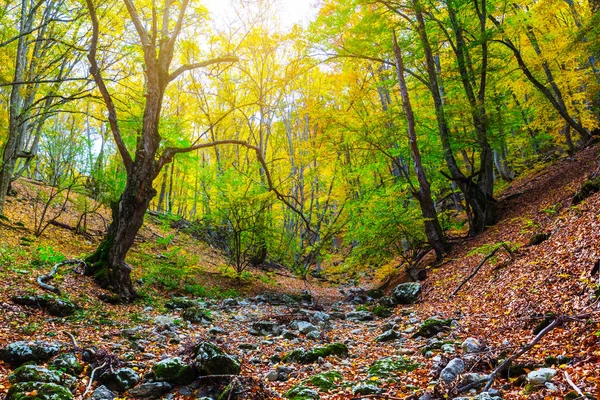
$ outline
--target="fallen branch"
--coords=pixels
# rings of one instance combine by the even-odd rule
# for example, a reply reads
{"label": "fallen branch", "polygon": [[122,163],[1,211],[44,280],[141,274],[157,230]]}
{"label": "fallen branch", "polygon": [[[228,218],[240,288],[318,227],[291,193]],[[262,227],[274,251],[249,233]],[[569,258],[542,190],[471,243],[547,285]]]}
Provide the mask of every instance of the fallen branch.
{"label": "fallen branch", "polygon": [[571,379],[570,376],[567,371],[564,371],[564,374],[566,379],[569,384],[581,398],[585,398],[586,397],[584,394],[578,387]]}
{"label": "fallen branch", "polygon": [[40,287],[45,290],[58,294],[60,294],[60,290],[56,287],[48,284],[45,282],[52,279],[58,270],[59,267],[63,265],[82,265],[86,266],[85,261],[81,260],[74,259],[72,260],[67,260],[57,263],[49,274],[38,277],[37,282]]}
{"label": "fallen branch", "polygon": [[487,261],[495,255],[498,250],[502,249],[506,250],[509,256],[512,261],[513,255],[513,251],[508,247],[506,243],[502,243],[498,246],[488,254],[484,257],[474,270],[452,293],[449,297],[452,297],[457,294],[460,289],[471,279],[475,276]]}
{"label": "fallen branch", "polygon": [[86,388],[82,395],[82,398],[86,397],[85,396],[89,391],[92,385],[94,377],[94,374],[99,370],[105,367],[106,365],[106,363],[105,363],[100,366],[93,369],[90,376],[90,379]]}
{"label": "fallen branch", "polygon": [[581,314],[583,315],[571,316],[566,316],[562,315],[555,318],[552,322],[536,335],[533,339],[514,354],[506,359],[492,371],[492,373],[485,378],[476,381],[462,387],[458,388],[458,392],[461,393],[480,386],[482,383],[487,382],[482,392],[487,392],[490,388],[497,376],[505,370],[517,359],[532,349],[544,336],[555,328],[562,325],[567,321],[575,321],[589,318],[590,314]]}

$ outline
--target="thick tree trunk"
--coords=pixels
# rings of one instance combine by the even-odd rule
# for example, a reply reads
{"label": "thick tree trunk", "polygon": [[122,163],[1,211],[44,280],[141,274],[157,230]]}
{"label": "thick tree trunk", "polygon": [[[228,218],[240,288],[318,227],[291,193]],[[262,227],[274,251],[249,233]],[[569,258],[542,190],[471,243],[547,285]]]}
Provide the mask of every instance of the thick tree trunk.
{"label": "thick tree trunk", "polygon": [[119,295],[123,301],[130,301],[137,296],[131,280],[131,268],[125,261],[126,254],[133,244],[135,238],[144,221],[144,216],[152,199],[156,194],[156,190],[152,186],[154,172],[151,165],[140,171],[136,171],[127,181],[125,189],[118,202],[113,205],[113,219],[109,227],[108,232],[94,253],[87,258],[88,267],[86,271],[86,275],[95,277],[100,286],[111,290]]}

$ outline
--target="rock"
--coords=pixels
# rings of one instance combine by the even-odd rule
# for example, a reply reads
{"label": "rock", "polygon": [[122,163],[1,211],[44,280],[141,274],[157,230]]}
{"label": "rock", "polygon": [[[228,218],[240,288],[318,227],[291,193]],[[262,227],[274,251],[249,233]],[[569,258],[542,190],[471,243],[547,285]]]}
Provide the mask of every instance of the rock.
{"label": "rock", "polygon": [[537,233],[533,235],[530,239],[528,243],[528,246],[536,246],[542,243],[551,237],[551,233],[547,232],[549,233]]}
{"label": "rock", "polygon": [[475,387],[479,387],[484,386],[486,382],[481,380],[487,379],[487,375],[484,375],[476,373],[467,373],[462,376],[461,386],[465,386],[476,382],[481,382]]}
{"label": "rock", "polygon": [[345,320],[346,318],[346,314],[342,312],[338,311],[333,311],[329,313],[331,319],[338,320]]}
{"label": "rock", "polygon": [[558,388],[556,385],[551,382],[545,382],[545,384],[544,384],[547,389],[552,392],[556,392],[560,390]]}
{"label": "rock", "polygon": [[527,380],[530,384],[537,385],[541,385],[552,380],[557,373],[555,369],[549,368],[542,368],[529,372],[527,376]]}
{"label": "rock", "polygon": [[355,395],[363,395],[361,396],[374,395],[379,394],[383,392],[383,389],[377,387],[377,385],[372,382],[361,382],[353,387],[351,392]]}
{"label": "rock", "polygon": [[226,335],[226,331],[219,327],[213,327],[209,329],[208,332],[211,335]]}
{"label": "rock", "polygon": [[152,368],[154,375],[156,381],[166,382],[176,384],[187,384],[192,382],[195,378],[195,374],[192,367],[184,363],[178,356],[174,358],[169,358],[162,360],[154,365]]}
{"label": "rock", "polygon": [[371,378],[373,377],[386,378],[393,376],[398,372],[411,372],[418,368],[420,365],[412,362],[409,358],[403,357],[386,357],[388,358],[383,358],[376,361],[372,364],[368,371],[368,377]]}
{"label": "rock", "polygon": [[482,347],[481,343],[475,338],[469,337],[471,338],[467,338],[462,344],[461,346],[464,354],[475,353],[481,351]]}
{"label": "rock", "polygon": [[292,340],[298,337],[298,335],[290,330],[284,329],[282,332],[282,337],[285,339]]}
{"label": "rock", "polygon": [[455,347],[453,344],[445,343],[447,344],[443,344],[441,348],[442,352],[446,353],[447,354],[452,354],[456,353]]}
{"label": "rock", "polygon": [[321,333],[318,331],[312,331],[305,335],[307,339],[315,340],[319,339],[321,337]]}
{"label": "rock", "polygon": [[75,382],[75,378],[70,375],[63,373],[59,371],[51,370],[35,365],[26,364],[19,367],[7,378],[12,384],[24,382],[37,382],[52,383],[63,386],[72,387]]}
{"label": "rock", "polygon": [[185,297],[173,297],[170,301],[165,304],[166,308],[171,310],[182,309],[184,310],[190,308],[203,306],[205,304],[196,300]]}
{"label": "rock", "polygon": [[91,400],[113,400],[118,396],[113,392],[111,391],[103,385],[102,385],[97,388],[94,391],[90,399]]}
{"label": "rock", "polygon": [[6,395],[5,400],[73,400],[73,395],[69,390],[61,386],[54,383],[38,382],[20,382],[11,386]]}
{"label": "rock", "polygon": [[277,381],[279,375],[277,371],[273,370],[270,370],[265,377],[269,382],[272,382]]}
{"label": "rock", "polygon": [[12,301],[17,304],[23,305],[34,308],[42,309],[52,316],[63,317],[72,315],[81,308],[68,299],[59,297],[49,294],[43,294],[41,295],[20,295],[12,297]]}
{"label": "rock", "polygon": [[63,353],[50,362],[50,368],[58,370],[63,371],[70,375],[77,376],[83,372],[83,366],[79,362],[75,354],[71,353]]}
{"label": "rock", "polygon": [[370,321],[374,320],[374,314],[368,311],[354,311],[346,314],[346,319],[353,321]]}
{"label": "rock", "polygon": [[203,375],[238,375],[241,370],[241,366],[240,361],[236,358],[227,354],[217,346],[208,342],[202,342],[194,348],[195,366],[199,373]]}
{"label": "rock", "polygon": [[391,316],[392,315],[392,311],[388,308],[384,306],[380,305],[376,305],[378,306],[373,307],[372,312],[374,315],[380,318],[387,318]]}
{"label": "rock", "polygon": [[444,320],[435,318],[429,318],[421,324],[417,331],[411,336],[414,338],[421,336],[421,337],[430,338],[438,334],[439,333],[450,329],[450,327],[452,320],[448,319]]}
{"label": "rock", "polygon": [[249,333],[256,336],[270,336],[268,335],[276,336],[280,335],[283,329],[280,325],[272,321],[258,321],[252,324],[252,328]]}
{"label": "rock", "polygon": [[308,400],[319,400],[320,398],[319,393],[301,384],[293,387],[284,394],[284,398],[285,397],[289,399]]}
{"label": "rock", "polygon": [[307,334],[314,331],[318,331],[318,328],[314,325],[312,323],[304,321],[298,321],[296,325],[299,332],[303,334]]}
{"label": "rock", "polygon": [[379,305],[392,309],[392,308],[396,307],[397,303],[392,297],[388,296],[385,296],[379,299]]}
{"label": "rock", "polygon": [[131,396],[138,399],[151,399],[162,398],[164,394],[170,391],[172,387],[169,383],[165,382],[147,382],[149,383],[144,383],[130,390],[128,393]]}
{"label": "rock", "polygon": [[224,307],[236,307],[240,305],[238,301],[236,299],[232,298],[226,298],[228,299],[224,299],[222,303]]}
{"label": "rock", "polygon": [[391,329],[387,331],[378,336],[375,340],[377,343],[391,341],[400,338],[400,336],[397,332],[392,329]]}
{"label": "rock", "polygon": [[464,362],[459,358],[455,358],[451,360],[441,372],[440,379],[446,383],[450,383],[454,381],[464,370],[465,366]]}
{"label": "rock", "polygon": [[330,320],[331,319],[330,315],[324,312],[318,311],[312,314],[312,316],[313,320],[318,323],[323,323]]}
{"label": "rock", "polygon": [[278,375],[277,380],[280,381],[284,382],[288,380],[293,373],[294,369],[286,366],[278,366],[276,372],[277,370]]}
{"label": "rock", "polygon": [[242,343],[238,345],[238,348],[241,350],[254,350],[258,349],[258,345],[250,343]]}
{"label": "rock", "polygon": [[27,362],[31,361],[37,363],[46,361],[58,354],[60,347],[58,344],[39,341],[30,342],[21,341],[17,342],[14,342],[0,349],[0,360],[8,363],[13,367],[17,367]]}
{"label": "rock", "polygon": [[153,324],[163,329],[173,329],[175,326],[175,320],[171,317],[167,315],[159,315],[153,318]]}
{"label": "rock", "polygon": [[128,390],[134,387],[138,383],[140,379],[138,374],[134,370],[130,368],[121,368],[114,372],[106,372],[102,374],[97,379],[102,383],[109,389],[120,393]]}
{"label": "rock", "polygon": [[324,358],[333,355],[344,358],[349,355],[348,348],[345,344],[339,343],[334,343],[323,347],[319,347],[308,351],[304,349],[297,349],[287,354],[283,357],[282,361],[286,363],[293,362],[298,362],[304,364],[314,363],[320,358]]}
{"label": "rock", "polygon": [[203,308],[199,307],[191,307],[184,310],[182,314],[182,318],[187,321],[194,323],[208,324],[212,322],[212,319],[209,311]]}
{"label": "rock", "polygon": [[398,285],[392,292],[391,296],[397,304],[411,304],[417,301],[422,289],[420,283],[414,282],[409,282]]}

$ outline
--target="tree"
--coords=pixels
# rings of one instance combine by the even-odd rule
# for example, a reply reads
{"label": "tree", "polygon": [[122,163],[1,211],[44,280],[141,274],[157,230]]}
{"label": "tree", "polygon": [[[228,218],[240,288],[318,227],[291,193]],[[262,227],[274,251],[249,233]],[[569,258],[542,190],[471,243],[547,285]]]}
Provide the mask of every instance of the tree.
{"label": "tree", "polygon": [[131,268],[125,261],[126,255],[143,223],[145,214],[151,201],[156,194],[153,183],[163,167],[172,161],[174,156],[179,153],[189,152],[201,147],[215,146],[222,143],[199,144],[187,147],[167,147],[160,152],[161,138],[159,127],[166,87],[187,71],[221,63],[231,63],[239,60],[234,56],[224,56],[190,64],[184,64],[171,71],[171,67],[178,38],[182,31],[189,0],[182,0],[174,22],[170,16],[174,3],[166,0],[162,13],[162,27],[158,29],[159,20],[155,7],[152,11],[152,17],[149,30],[144,24],[132,0],[124,0],[131,21],[137,33],[143,53],[146,91],[141,132],[137,138],[135,152],[133,157],[124,143],[119,124],[116,108],[97,61],[97,52],[100,30],[100,26],[95,6],[91,0],[86,1],[92,25],[92,35],[88,59],[90,63],[90,72],[97,85],[107,109],[109,122],[113,137],[126,171],[126,186],[118,201],[112,205],[112,220],[107,233],[95,252],[87,258],[88,267],[85,274],[94,276],[101,285],[111,289],[125,301],[131,301],[136,295],[131,279]]}

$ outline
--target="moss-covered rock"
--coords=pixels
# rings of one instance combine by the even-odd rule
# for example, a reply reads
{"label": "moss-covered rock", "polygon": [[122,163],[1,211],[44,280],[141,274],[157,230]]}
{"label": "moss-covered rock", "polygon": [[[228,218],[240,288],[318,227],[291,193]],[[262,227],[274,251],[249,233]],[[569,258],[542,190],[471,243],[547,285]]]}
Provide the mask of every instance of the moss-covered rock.
{"label": "moss-covered rock", "polygon": [[102,374],[97,379],[102,383],[109,389],[120,393],[128,390],[134,387],[138,383],[140,379],[138,374],[134,370],[130,368],[121,368],[114,372],[106,372]]}
{"label": "moss-covered rock", "polygon": [[414,282],[408,282],[399,285],[395,287],[391,295],[391,297],[395,300],[397,304],[411,304],[417,301],[422,289],[420,283]]}
{"label": "moss-covered rock", "polygon": [[400,338],[400,336],[397,332],[392,329],[389,329],[380,335],[374,340],[379,343],[383,342],[392,341]]}
{"label": "moss-covered rock", "polygon": [[327,392],[337,387],[339,382],[343,380],[342,376],[339,372],[335,371],[328,371],[315,375],[311,376],[308,380],[311,384],[317,387],[321,391]]}
{"label": "moss-covered rock", "polygon": [[194,347],[195,366],[199,373],[203,375],[238,375],[241,370],[241,366],[240,362],[237,358],[227,354],[217,346],[209,342],[203,342]]}
{"label": "moss-covered rock", "polygon": [[374,315],[380,318],[387,318],[391,316],[392,315],[392,311],[388,308],[384,306],[380,305],[376,305],[378,306],[373,307],[372,312]]}
{"label": "moss-covered rock", "polygon": [[180,309],[184,310],[190,308],[201,307],[205,304],[197,300],[186,297],[174,297],[165,304],[165,308],[172,310]]}
{"label": "moss-covered rock", "polygon": [[177,384],[187,384],[192,382],[195,378],[195,374],[193,368],[185,363],[178,357],[174,358],[169,358],[162,360],[153,366],[152,371],[153,369],[154,376],[157,381],[166,382]]}
{"label": "moss-covered rock", "polygon": [[0,349],[0,360],[6,362],[12,366],[17,367],[27,362],[36,362],[34,363],[44,362],[57,355],[60,350],[60,345],[53,343],[49,343],[41,341],[28,342],[22,341],[14,342]]}
{"label": "moss-covered rock", "polygon": [[199,323],[208,324],[212,322],[212,318],[209,310],[199,307],[192,307],[184,310],[182,314],[182,318],[187,321],[194,323]]}
{"label": "moss-covered rock", "polygon": [[420,337],[424,337],[429,338],[434,336],[439,333],[450,329],[452,321],[451,319],[442,319],[430,318],[423,322],[421,325],[413,335],[412,338]]}
{"label": "moss-covered rock", "polygon": [[23,305],[34,308],[40,308],[52,316],[63,317],[72,315],[81,308],[68,299],[59,297],[49,294],[42,294],[40,295],[17,295],[12,297],[12,301],[17,304]]}
{"label": "moss-covered rock", "polygon": [[315,362],[320,358],[324,358],[328,356],[336,356],[344,358],[348,356],[349,353],[346,345],[342,343],[334,343],[323,347],[319,347],[309,350],[301,349],[297,349],[285,355],[281,360],[286,363],[294,362],[298,362],[303,364],[307,364]]}
{"label": "moss-covered rock", "polygon": [[71,353],[63,353],[58,356],[53,360],[49,364],[50,368],[61,371],[74,376],[81,374],[83,370],[83,366],[79,362],[75,354]]}
{"label": "moss-covered rock", "polygon": [[40,366],[27,364],[21,366],[14,371],[8,378],[11,383],[32,382],[37,382],[52,383],[63,386],[72,387],[75,382],[75,378],[62,372],[54,370],[50,370]]}
{"label": "moss-covered rock", "polygon": [[20,382],[11,386],[4,400],[72,400],[73,396],[71,392],[65,388],[54,383],[38,382]]}
{"label": "moss-covered rock", "polygon": [[540,244],[550,238],[551,234],[552,233],[535,233],[530,239],[528,245],[531,246],[535,246]]}
{"label": "moss-covered rock", "polygon": [[576,205],[580,203],[586,199],[599,191],[600,191],[600,176],[589,180],[585,182],[582,186],[575,194],[572,200],[572,205]]}
{"label": "moss-covered rock", "polygon": [[368,371],[368,377],[375,377],[386,378],[394,375],[399,372],[410,372],[420,367],[420,364],[412,362],[409,358],[403,357],[386,357],[388,358],[383,358],[376,361],[372,364]]}
{"label": "moss-covered rock", "polygon": [[320,398],[319,393],[301,384],[293,387],[284,394],[284,397],[291,400],[319,400]]}
{"label": "moss-covered rock", "polygon": [[357,384],[352,389],[352,391],[355,396],[358,395],[366,396],[379,394],[383,392],[383,389],[379,388],[374,382],[365,381]]}

